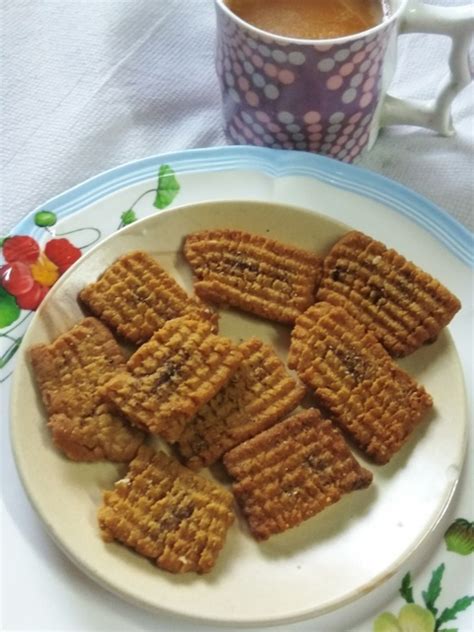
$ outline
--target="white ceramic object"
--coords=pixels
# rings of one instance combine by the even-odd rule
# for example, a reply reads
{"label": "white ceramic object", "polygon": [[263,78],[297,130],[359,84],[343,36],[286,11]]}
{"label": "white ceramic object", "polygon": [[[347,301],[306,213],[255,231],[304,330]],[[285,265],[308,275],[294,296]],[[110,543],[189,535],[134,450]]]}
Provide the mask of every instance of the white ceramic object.
{"label": "white ceramic object", "polygon": [[[191,275],[180,253],[183,236],[192,231],[219,226],[232,226],[260,233],[322,253],[349,227],[328,216],[282,204],[244,201],[194,203],[162,212],[134,224],[108,238],[89,252],[57,283],[33,319],[18,353],[12,392],[11,414],[13,447],[17,466],[29,498],[56,542],[90,577],[128,600],[148,608],[173,612],[204,621],[240,624],[272,624],[299,620],[332,611],[376,588],[401,567],[417,549],[428,544],[453,495],[462,467],[466,435],[466,413],[462,371],[450,333],[444,331],[437,341],[400,362],[402,366],[424,384],[435,400],[434,410],[388,467],[376,467],[365,463],[374,473],[374,483],[369,489],[352,494],[299,527],[259,545],[250,538],[241,520],[231,530],[215,569],[207,576],[174,576],[163,571],[118,544],[103,544],[95,521],[102,490],[111,486],[124,470],[111,464],[79,464],[68,461],[53,447],[45,423],[45,417],[27,360],[27,350],[33,343],[49,341],[82,318],[76,294],[120,254],[139,247],[153,254],[186,288],[191,289]],[[254,334],[276,345],[283,356],[288,336],[284,328],[233,311],[223,314],[221,332],[237,339]],[[88,211],[98,213],[101,206],[121,203],[121,192],[93,203]],[[430,243],[417,261],[434,274],[437,263],[430,266]],[[386,243],[397,248],[403,241],[403,236],[395,230]]]}
{"label": "white ceramic object", "polygon": [[[434,130],[445,137],[454,134],[451,112],[451,104],[458,93],[472,81],[469,63],[469,47],[474,33],[474,7],[471,3],[464,6],[448,7],[439,7],[427,4],[418,0],[403,0],[400,4],[399,34],[410,33],[430,33],[448,36],[451,41],[451,48],[447,62],[449,71],[447,79],[440,88],[436,97],[432,102],[399,99],[387,94],[381,108],[378,128],[388,125],[397,124],[419,126]],[[372,145],[378,133],[374,133]]]}

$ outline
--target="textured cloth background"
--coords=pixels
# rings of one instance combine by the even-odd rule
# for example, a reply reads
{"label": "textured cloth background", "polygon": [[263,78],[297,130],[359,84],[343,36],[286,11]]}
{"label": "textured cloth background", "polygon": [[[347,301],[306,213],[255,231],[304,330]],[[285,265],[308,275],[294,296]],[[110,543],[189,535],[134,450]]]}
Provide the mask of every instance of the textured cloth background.
{"label": "textured cloth background", "polygon": [[[0,0],[0,156],[0,237],[5,236],[24,215],[53,196],[108,168],[153,154],[189,148],[224,145],[220,109],[220,95],[214,69],[214,13],[212,0]],[[3,556],[1,571],[0,628],[7,630],[142,632],[207,632],[221,629],[164,614],[158,616],[130,605],[93,583],[63,555],[42,529],[15,476],[9,446],[7,419],[0,419],[5,457],[0,463],[2,483],[8,491],[0,533]],[[398,127],[384,131],[372,152],[361,161],[361,165],[386,175],[423,194],[473,230],[473,197],[474,93],[472,84],[461,93],[453,106],[457,136],[445,139],[425,130]],[[447,38],[412,35],[400,38],[400,63],[392,92],[400,96],[430,98],[446,76]],[[370,628],[354,618],[353,605],[338,611],[339,632],[357,629],[365,632]],[[280,632],[310,632],[333,629],[323,623],[310,621],[271,628]],[[385,591],[374,600],[373,592],[358,600],[357,607],[377,613],[386,608]],[[397,596],[399,579],[395,576],[385,585]],[[438,0],[437,4],[462,4],[456,0]]]}
{"label": "textured cloth background", "polygon": [[[0,0],[2,9],[1,23],[2,81],[0,118],[1,174],[0,235],[4,235],[27,213],[53,196],[95,174],[125,162],[161,152],[225,144],[220,113],[220,95],[214,69],[214,17],[213,0]],[[455,101],[454,114],[457,136],[446,139],[424,129],[395,127],[383,131],[374,149],[359,164],[403,183],[444,208],[465,225],[473,229],[473,197],[474,91],[471,83]],[[392,92],[398,96],[430,98],[446,75],[447,38],[422,35],[401,36],[399,66]],[[437,4],[462,4],[456,0],[438,0]]]}

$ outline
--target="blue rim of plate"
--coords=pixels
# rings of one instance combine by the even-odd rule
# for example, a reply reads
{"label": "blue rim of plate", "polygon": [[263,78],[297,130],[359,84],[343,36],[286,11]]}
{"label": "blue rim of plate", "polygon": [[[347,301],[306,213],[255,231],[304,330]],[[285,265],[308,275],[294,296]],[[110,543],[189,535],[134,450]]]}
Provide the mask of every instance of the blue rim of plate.
{"label": "blue rim of plate", "polygon": [[176,173],[211,172],[234,170],[254,170],[276,178],[286,176],[306,176],[347,191],[353,192],[381,203],[417,223],[443,243],[457,258],[470,267],[474,268],[474,235],[445,211],[421,195],[390,179],[363,168],[314,154],[249,146],[226,146],[213,148],[192,149],[156,155],[122,165],[103,172],[53,198],[27,215],[11,232],[33,234],[35,230],[34,214],[45,206],[61,219],[118,190],[156,176],[156,166],[166,161]]}

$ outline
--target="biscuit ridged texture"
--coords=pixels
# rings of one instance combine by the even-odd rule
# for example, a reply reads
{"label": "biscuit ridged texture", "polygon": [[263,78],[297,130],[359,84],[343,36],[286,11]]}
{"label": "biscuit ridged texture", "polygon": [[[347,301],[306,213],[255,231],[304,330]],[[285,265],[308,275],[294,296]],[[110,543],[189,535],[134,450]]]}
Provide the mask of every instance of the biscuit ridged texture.
{"label": "biscuit ridged texture", "polygon": [[322,258],[314,253],[300,249],[257,235],[238,230],[224,229],[197,232],[187,236],[184,247],[184,253],[197,278],[194,287],[196,294],[205,300],[220,305],[230,305],[268,319],[284,323],[293,323],[298,315],[314,302],[314,296],[322,271]]}
{"label": "biscuit ridged texture", "polygon": [[324,261],[324,275],[317,293],[317,299],[345,308],[353,317],[369,328],[392,356],[399,357],[408,355],[427,342],[433,341],[461,307],[459,300],[435,279],[392,249],[388,249],[381,243],[357,231],[351,231],[335,244]]}
{"label": "biscuit ridged texture", "polygon": [[140,251],[133,251],[122,256],[101,275],[97,282],[87,285],[79,294],[81,301],[98,317],[122,337],[136,344],[140,344],[147,340],[169,320],[190,313],[217,324],[217,315],[197,299],[191,298],[152,256]]}
{"label": "biscuit ridged texture", "polygon": [[264,540],[274,534],[280,533],[299,524],[337,501],[346,493],[368,487],[372,480],[372,473],[359,465],[339,431],[315,409],[310,409],[294,415],[234,448],[224,456],[224,464],[229,473],[236,481],[232,487],[235,496],[248,523],[251,532],[257,540]]}
{"label": "biscuit ridged texture", "polygon": [[226,384],[241,363],[242,356],[236,345],[228,339],[212,334],[212,323],[185,316],[169,321],[132,355],[127,363],[127,370],[115,376],[102,389],[103,396],[136,425],[171,442],[176,441],[186,425],[196,412]]}
{"label": "biscuit ridged texture", "polygon": [[197,414],[185,428],[179,439],[179,449],[188,466],[194,469],[212,464],[228,450],[272,425],[289,413],[296,407],[303,397],[306,389],[288,374],[285,366],[275,353],[272,348],[254,337],[238,346],[243,358],[240,367],[225,387],[218,392]]}
{"label": "biscuit ridged texture", "polygon": [[224,544],[227,532],[234,519],[232,496],[227,490],[181,466],[177,461],[162,452],[157,452],[144,445],[130,464],[126,477],[117,482],[114,489],[104,493],[103,504],[99,510],[98,517],[103,539],[109,542],[116,540],[155,562],[158,567],[174,573],[194,572],[205,573],[212,569]]}
{"label": "biscuit ridged texture", "polygon": [[384,464],[400,449],[414,428],[432,405],[432,398],[415,380],[400,368],[373,335],[343,309],[326,303],[317,303],[297,319],[292,335],[288,360],[289,366],[296,369],[302,381],[312,389],[319,403],[328,410],[339,425],[375,463]]}
{"label": "biscuit ridged texture", "polygon": [[132,460],[143,440],[143,434],[130,426],[123,417],[110,409],[109,405],[103,402],[99,394],[100,387],[113,376],[124,369],[126,360],[120,348],[107,328],[95,318],[86,318],[48,345],[38,345],[30,349],[30,359],[48,416],[48,423],[55,445],[71,459],[79,461],[93,461],[105,459],[118,462]]}

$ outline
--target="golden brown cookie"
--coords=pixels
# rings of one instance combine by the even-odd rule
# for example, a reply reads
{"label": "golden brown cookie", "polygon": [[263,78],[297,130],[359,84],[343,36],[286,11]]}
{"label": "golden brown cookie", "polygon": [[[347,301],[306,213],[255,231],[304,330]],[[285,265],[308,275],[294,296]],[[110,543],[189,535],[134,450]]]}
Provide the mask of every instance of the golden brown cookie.
{"label": "golden brown cookie", "polygon": [[153,560],[158,567],[174,573],[194,572],[207,573],[212,569],[223,546],[227,532],[234,519],[232,495],[222,487],[192,472],[162,452],[157,452],[144,445],[130,464],[126,477],[116,482],[114,490],[104,492],[103,504],[99,510],[98,517],[103,539],[108,542],[116,540]]}
{"label": "golden brown cookie", "polygon": [[371,472],[360,466],[351,453],[340,432],[315,409],[309,409],[290,417],[234,448],[224,456],[224,465],[236,482],[231,486],[255,539],[262,540],[293,527],[316,514],[337,501],[346,493],[368,487],[372,480]]}
{"label": "golden brown cookie", "polygon": [[173,442],[177,440],[185,426],[203,405],[225,385],[239,366],[242,356],[236,345],[228,339],[213,334],[211,322],[186,316],[169,321],[132,355],[127,363],[127,370],[118,374],[105,384],[102,390],[104,397],[136,425]]}
{"label": "golden brown cookie", "polygon": [[324,274],[317,295],[317,299],[345,308],[353,317],[369,328],[391,355],[397,357],[406,356],[424,344],[435,339],[443,327],[447,325],[461,306],[460,301],[435,279],[392,249],[387,249],[385,245],[357,231],[351,231],[335,244],[324,261]]}
{"label": "golden brown cookie", "polygon": [[122,256],[105,271],[96,282],[88,285],[80,292],[79,298],[95,315],[124,338],[136,344],[141,344],[150,338],[152,334],[169,320],[185,314],[192,314],[217,324],[217,314],[198,300],[190,297],[153,257],[142,251],[133,251]]}
{"label": "golden brown cookie", "polygon": [[322,257],[311,252],[296,248],[268,238],[238,230],[222,229],[197,232],[187,236],[184,247],[184,253],[198,280],[194,284],[196,293],[203,299],[219,305],[230,305],[274,321],[292,324],[297,316],[313,303],[316,288],[322,272]]}
{"label": "golden brown cookie", "polygon": [[32,366],[48,416],[48,423],[55,445],[71,459],[79,461],[93,461],[105,459],[113,461],[128,461],[134,457],[143,439],[142,433],[130,427],[128,422],[101,400],[98,390],[111,377],[124,369],[126,361],[120,348],[107,328],[95,318],[86,318],[51,343],[34,346],[29,352]]}
{"label": "golden brown cookie", "polygon": [[208,402],[186,426],[178,440],[179,451],[184,458],[187,466],[196,469],[212,464],[228,450],[272,425],[289,413],[295,408],[304,396],[305,388],[289,375],[284,364],[277,356],[273,349],[256,338],[252,338],[238,346],[243,358],[241,365],[227,384]]}
{"label": "golden brown cookie", "polygon": [[371,332],[358,322],[344,309],[324,303],[316,303],[298,318],[292,333],[288,363],[290,367],[295,368],[303,382],[312,389],[319,403],[329,411],[337,423],[372,460],[380,465],[386,463],[401,447],[432,404],[431,396],[397,365]]}

